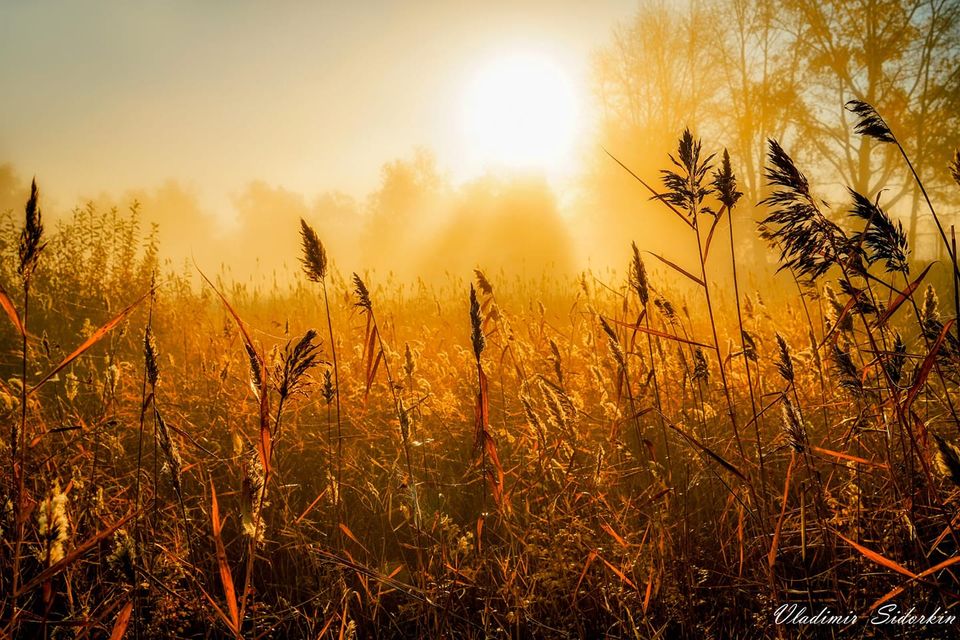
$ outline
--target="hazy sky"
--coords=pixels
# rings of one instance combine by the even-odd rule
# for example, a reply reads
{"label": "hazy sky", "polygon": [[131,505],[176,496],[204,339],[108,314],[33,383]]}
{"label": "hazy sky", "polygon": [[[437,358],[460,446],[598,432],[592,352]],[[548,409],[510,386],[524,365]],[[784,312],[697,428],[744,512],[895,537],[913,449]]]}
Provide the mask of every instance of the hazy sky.
{"label": "hazy sky", "polygon": [[79,198],[135,186],[153,186],[170,177],[197,188],[207,204],[219,208],[251,178],[311,194],[335,188],[359,195],[375,187],[383,161],[408,156],[417,144],[430,147],[455,178],[468,175],[461,103],[471,78],[492,60],[516,53],[537,53],[563,69],[587,103],[589,54],[608,40],[615,22],[631,17],[633,1],[530,0],[525,2],[459,1],[358,2],[2,2],[0,10],[0,162],[12,162],[26,179],[35,172],[55,205],[72,206]]}

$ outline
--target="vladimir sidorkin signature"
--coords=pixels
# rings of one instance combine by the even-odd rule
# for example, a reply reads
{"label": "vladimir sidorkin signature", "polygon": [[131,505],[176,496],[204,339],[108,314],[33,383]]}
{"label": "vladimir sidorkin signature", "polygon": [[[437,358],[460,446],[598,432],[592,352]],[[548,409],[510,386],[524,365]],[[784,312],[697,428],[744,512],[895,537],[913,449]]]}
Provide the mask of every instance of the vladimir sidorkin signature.
{"label": "vladimir sidorkin signature", "polygon": [[881,626],[944,626],[957,624],[957,615],[937,606],[929,611],[918,611],[915,606],[904,610],[898,603],[892,602],[882,605],[868,615],[861,615],[851,612],[842,613],[834,611],[826,606],[809,606],[804,604],[790,603],[780,605],[774,612],[774,620],[777,625],[822,626],[843,626],[854,625],[862,622],[870,625]]}

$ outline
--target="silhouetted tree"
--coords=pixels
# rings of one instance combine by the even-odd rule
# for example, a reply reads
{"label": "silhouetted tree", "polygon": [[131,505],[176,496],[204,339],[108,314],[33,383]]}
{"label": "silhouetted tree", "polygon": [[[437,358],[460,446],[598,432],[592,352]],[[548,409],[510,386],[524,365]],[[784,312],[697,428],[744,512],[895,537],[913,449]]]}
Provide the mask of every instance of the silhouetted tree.
{"label": "silhouetted tree", "polygon": [[804,72],[803,95],[806,108],[799,123],[801,138],[820,159],[829,164],[840,179],[861,193],[872,198],[880,188],[896,187],[883,196],[889,208],[905,197],[910,197],[910,241],[916,241],[918,219],[924,210],[916,184],[908,178],[893,146],[879,146],[872,139],[853,135],[854,119],[842,107],[851,98],[869,103],[880,112],[910,155],[921,160],[927,174],[922,176],[927,185],[935,189],[945,186],[950,178],[946,168],[960,125],[960,4],[953,0],[785,0],[779,13],[781,28],[791,36],[793,45],[800,54]]}
{"label": "silhouetted tree", "polygon": [[[871,198],[884,188],[884,206],[910,212],[909,236],[914,245],[925,205],[894,148],[854,134],[855,118],[843,108],[852,98],[868,102],[882,114],[906,149],[926,170],[922,176],[929,190],[945,197],[949,176],[946,168],[960,129],[960,4],[954,0],[719,0],[709,3],[690,2],[679,5],[647,0],[629,23],[615,30],[610,43],[596,58],[596,88],[604,121],[601,129],[605,143],[627,164],[649,177],[649,151],[662,158],[662,144],[686,125],[695,127],[706,140],[715,139],[729,147],[748,201],[756,202],[762,197],[766,138],[775,137],[807,155],[805,165],[825,176],[820,183],[845,184]],[[602,156],[598,163],[609,165],[592,175],[594,188],[608,188],[601,173],[621,170]]]}

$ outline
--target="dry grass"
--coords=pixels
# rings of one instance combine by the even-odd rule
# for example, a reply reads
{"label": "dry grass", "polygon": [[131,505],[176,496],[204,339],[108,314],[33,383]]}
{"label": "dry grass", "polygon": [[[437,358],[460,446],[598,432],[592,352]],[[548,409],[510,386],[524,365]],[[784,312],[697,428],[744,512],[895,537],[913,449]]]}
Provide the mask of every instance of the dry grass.
{"label": "dry grass", "polygon": [[[795,602],[862,614],[894,597],[904,607],[957,606],[960,456],[956,413],[960,352],[953,315],[954,272],[910,263],[902,232],[877,202],[852,194],[854,216],[842,221],[825,209],[785,150],[772,143],[763,234],[779,251],[783,271],[777,278],[803,294],[757,293],[734,264],[733,281],[713,277],[710,267],[733,256],[713,234],[745,210],[727,157],[716,167],[687,133],[659,199],[687,223],[701,262],[690,270],[669,260],[669,247],[652,246],[660,272],[649,268],[637,247],[623,277],[584,274],[578,282],[523,282],[483,273],[433,289],[382,288],[376,273],[344,279],[327,260],[318,232],[302,224],[304,273],[292,290],[252,291],[207,279],[195,290],[189,273],[159,275],[154,245],[130,258],[123,237],[140,239],[135,220],[87,212],[46,239],[33,194],[22,237],[3,237],[3,376],[0,389],[9,471],[2,476],[1,625],[16,637],[637,637],[772,637],[794,633],[772,624],[777,604]],[[897,144],[877,113],[855,105],[878,143]],[[324,340],[310,326],[327,325]]]}

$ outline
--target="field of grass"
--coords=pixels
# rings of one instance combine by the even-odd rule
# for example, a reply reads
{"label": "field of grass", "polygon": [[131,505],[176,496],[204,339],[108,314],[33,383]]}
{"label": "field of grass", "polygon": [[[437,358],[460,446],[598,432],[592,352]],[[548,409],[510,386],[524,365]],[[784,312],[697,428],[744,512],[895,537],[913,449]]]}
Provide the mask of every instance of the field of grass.
{"label": "field of grass", "polygon": [[[302,225],[303,245],[289,247],[304,263],[289,289],[255,290],[191,269],[180,274],[158,266],[154,235],[138,230],[136,214],[78,211],[72,222],[44,229],[36,192],[0,235],[3,294],[0,473],[0,628],[11,637],[83,638],[490,637],[756,638],[884,635],[889,631],[860,623],[820,628],[775,624],[775,609],[789,602],[863,617],[888,601],[923,612],[960,605],[960,451],[957,447],[960,373],[955,259],[931,266],[911,261],[903,232],[877,202],[852,193],[844,209],[825,210],[786,151],[771,142],[766,203],[740,203],[731,164],[685,133],[669,172],[648,184],[661,195],[663,215],[681,217],[690,236],[638,247],[622,272],[525,281],[479,270],[436,285],[402,286],[377,273],[327,263],[322,230]],[[789,292],[761,292],[731,263],[731,216],[755,216],[783,269],[774,280]],[[697,247],[698,264],[678,265],[669,258],[670,243]],[[901,637],[950,637],[951,627],[898,627]],[[870,135],[887,144],[869,107],[853,105]],[[944,229],[945,253],[955,256],[951,227]]]}

